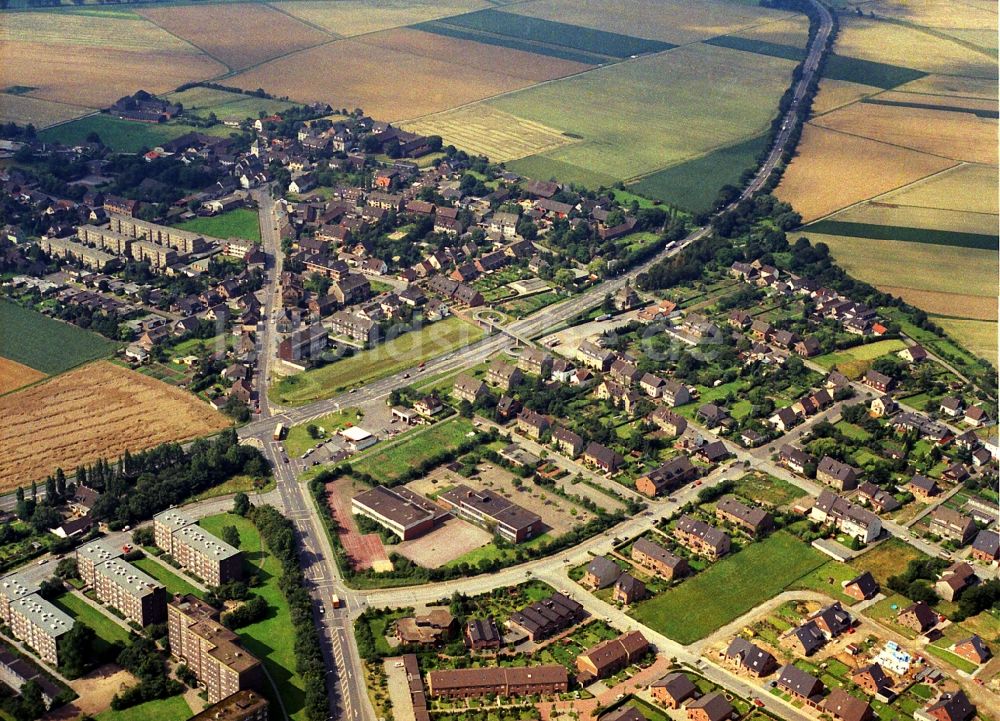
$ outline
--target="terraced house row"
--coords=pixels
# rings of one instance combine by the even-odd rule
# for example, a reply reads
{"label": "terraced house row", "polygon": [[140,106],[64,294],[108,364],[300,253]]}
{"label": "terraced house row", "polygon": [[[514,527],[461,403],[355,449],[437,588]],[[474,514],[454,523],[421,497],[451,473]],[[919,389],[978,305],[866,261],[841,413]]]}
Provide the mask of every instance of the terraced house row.
{"label": "terraced house row", "polygon": [[156,546],[172,556],[181,566],[208,585],[217,586],[242,577],[243,556],[242,552],[198,526],[194,518],[176,509],[169,509],[154,516],[154,535]]}

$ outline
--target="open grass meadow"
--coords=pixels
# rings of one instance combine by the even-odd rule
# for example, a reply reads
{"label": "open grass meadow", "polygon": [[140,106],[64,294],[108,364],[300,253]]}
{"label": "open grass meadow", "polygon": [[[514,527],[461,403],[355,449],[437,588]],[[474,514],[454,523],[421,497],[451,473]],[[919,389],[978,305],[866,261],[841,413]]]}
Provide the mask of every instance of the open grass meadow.
{"label": "open grass meadow", "polygon": [[631,613],[637,620],[683,644],[689,644],[701,639],[770,598],[826,562],[827,558],[798,539],[784,532],[778,532],[764,541],[751,544],[739,552],[716,563],[678,586],[635,606]]}
{"label": "open grass meadow", "polygon": [[295,721],[304,720],[304,686],[301,678],[295,671],[294,635],[288,607],[278,585],[281,569],[277,561],[263,545],[260,534],[249,520],[230,513],[204,517],[198,523],[209,532],[220,536],[223,526],[232,525],[238,529],[240,536],[240,547],[249,566],[248,570],[260,579],[260,584],[253,587],[253,592],[264,598],[269,607],[268,616],[262,620],[241,628],[238,632],[245,647],[265,664],[269,676],[291,718]]}
{"label": "open grass meadow", "polygon": [[3,331],[0,335],[0,356],[4,357],[50,375],[60,373],[83,363],[112,355],[117,345],[100,335],[54,319],[4,300],[0,300],[0,327]]}
{"label": "open grass meadow", "polygon": [[258,213],[253,210],[245,208],[239,208],[221,214],[205,217],[200,217],[178,224],[178,228],[208,236],[225,239],[235,237],[260,243],[261,237]]}
{"label": "open grass meadow", "polygon": [[879,583],[884,586],[890,576],[895,575],[903,571],[910,560],[928,558],[925,554],[900,539],[891,538],[867,550],[849,563],[859,572],[869,570]]}
{"label": "open grass meadow", "polygon": [[451,317],[427,326],[420,330],[407,333],[371,349],[359,352],[348,358],[338,360],[320,368],[285,377],[269,390],[271,400],[284,405],[300,405],[333,396],[350,387],[356,387],[395,373],[478,340],[483,336],[482,330],[456,317]]}
{"label": "open grass meadow", "polygon": [[367,473],[383,482],[390,482],[410,469],[436,454],[455,448],[467,439],[469,434],[475,431],[471,422],[465,418],[455,417],[431,426],[417,429],[408,432],[395,442],[391,441],[382,444],[351,462],[353,470],[359,473]]}
{"label": "open grass meadow", "polygon": [[153,149],[163,143],[193,132],[226,137],[234,130],[221,125],[208,128],[200,128],[178,122],[156,124],[122,120],[106,114],[95,114],[50,128],[39,133],[39,137],[46,142],[58,142],[70,146],[85,143],[92,132],[96,133],[104,144],[113,150],[125,153],[135,153],[145,149]]}
{"label": "open grass meadow", "polygon": [[901,339],[890,339],[857,346],[842,351],[825,354],[814,358],[814,362],[828,369],[836,365],[856,361],[863,361],[874,360],[883,356],[903,349],[907,345]]}
{"label": "open grass meadow", "polygon": [[77,621],[93,629],[98,639],[96,651],[103,656],[107,653],[110,646],[116,643],[126,644],[130,636],[128,631],[75,593],[68,592],[52,600],[53,604]]}
{"label": "open grass meadow", "polygon": [[191,717],[192,710],[183,696],[178,695],[162,699],[146,702],[121,711],[109,709],[96,716],[97,721],[148,721],[152,719],[159,721],[183,721]]}

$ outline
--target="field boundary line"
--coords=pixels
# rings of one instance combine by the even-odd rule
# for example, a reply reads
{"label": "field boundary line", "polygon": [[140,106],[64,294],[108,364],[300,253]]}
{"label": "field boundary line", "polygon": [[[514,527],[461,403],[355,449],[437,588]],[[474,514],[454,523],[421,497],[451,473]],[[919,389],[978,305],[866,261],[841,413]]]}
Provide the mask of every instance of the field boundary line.
{"label": "field boundary line", "polygon": [[[853,137],[912,152],[919,154],[943,159],[956,163],[969,163],[974,161],[966,161],[961,159],[930,152],[895,143],[888,142],[857,133],[850,132],[810,122],[815,127],[849,137]],[[978,164],[989,165],[982,163],[976,163]]]}
{"label": "field boundary line", "polygon": [[199,51],[203,55],[217,62],[227,69],[230,73],[234,70],[230,65],[219,58],[193,42],[164,27],[149,17],[138,12],[137,15],[169,35],[174,37]]}
{"label": "field boundary line", "polygon": [[747,136],[739,138],[732,142],[726,142],[710,148],[696,155],[691,156],[639,175],[633,176],[622,180],[626,185],[633,184],[668,169],[673,168],[686,163],[702,159],[715,152],[729,148],[766,135],[766,129],[764,132],[751,134]]}
{"label": "field boundary line", "polygon": [[905,21],[897,18],[884,17],[880,19],[886,22],[908,28],[937,38],[943,40],[952,42],[971,51],[985,56],[994,61],[997,56],[996,51],[991,51],[968,41],[948,35],[940,30]]}
{"label": "field boundary line", "polygon": [[[212,79],[216,80],[235,77],[240,74],[255,70],[270,63],[285,59],[304,52],[329,45],[338,42],[348,41],[353,38],[337,37],[331,36],[329,40],[306,47],[296,49],[288,52],[248,66],[237,69],[231,69],[227,73],[217,76]],[[292,102],[306,103],[312,101],[292,99]]]}
{"label": "field boundary line", "polygon": [[918,185],[944,174],[969,165],[981,165],[976,163],[958,162],[957,164],[935,172],[923,177],[870,197],[850,204],[825,215],[810,220],[799,226],[800,229],[808,225],[832,218],[837,215],[844,212],[886,196]]}
{"label": "field boundary line", "polygon": [[331,37],[335,39],[344,39],[345,36],[323,27],[310,21],[292,14],[282,8],[277,7],[274,3],[268,1],[260,2],[262,6],[267,7],[274,11],[284,15],[300,23]]}

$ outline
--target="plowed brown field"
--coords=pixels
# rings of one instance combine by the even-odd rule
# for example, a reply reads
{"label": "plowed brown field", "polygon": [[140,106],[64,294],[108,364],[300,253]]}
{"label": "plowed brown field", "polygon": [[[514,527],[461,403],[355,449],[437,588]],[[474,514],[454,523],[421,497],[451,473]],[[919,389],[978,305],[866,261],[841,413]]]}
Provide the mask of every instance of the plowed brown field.
{"label": "plowed brown field", "polygon": [[71,469],[101,458],[115,459],[126,450],[137,451],[166,442],[192,439],[228,427],[229,421],[207,405],[182,391],[154,379],[110,363],[102,361],[81,367],[19,392],[0,397],[0,416],[5,420],[0,426],[0,491],[7,491],[17,486],[43,477],[57,468]]}

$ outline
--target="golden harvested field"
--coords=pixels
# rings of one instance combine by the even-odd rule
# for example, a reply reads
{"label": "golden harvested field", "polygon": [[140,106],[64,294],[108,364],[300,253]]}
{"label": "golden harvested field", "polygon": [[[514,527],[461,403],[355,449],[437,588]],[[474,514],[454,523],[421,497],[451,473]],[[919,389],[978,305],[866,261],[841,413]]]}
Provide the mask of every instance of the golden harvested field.
{"label": "golden harvested field", "polygon": [[848,81],[836,80],[825,78],[821,81],[819,89],[812,106],[814,115],[821,115],[854,102],[864,97],[879,94],[879,88]]}
{"label": "golden harvested field", "polygon": [[504,74],[536,83],[585,71],[593,66],[585,64],[548,57],[542,55],[465,40],[407,28],[402,28],[368,35],[355,41],[398,52],[438,61],[457,64],[487,72],[493,72],[501,68]]}
{"label": "golden harvested field", "polygon": [[629,0],[626,4],[619,0],[577,0],[569,5],[563,0],[537,0],[533,2],[510,5],[503,10],[520,14],[678,44],[685,44],[735,32],[768,21],[791,17],[791,13],[766,9],[752,4],[740,4],[715,0]]}
{"label": "golden harvested field", "polygon": [[83,45],[51,45],[43,43],[12,42],[0,44],[0,87],[23,85],[39,88],[30,94],[34,97],[97,108],[106,107],[122,96],[134,93],[140,86],[150,93],[162,93],[173,89],[182,83],[214,77],[225,71],[225,67],[203,55],[162,51],[134,52],[112,49],[99,50]]}
{"label": "golden harvested field", "polygon": [[1000,212],[1000,205],[996,191],[998,169],[989,166],[970,164],[964,164],[879,198],[878,200],[901,205],[944,209],[996,215]]}
{"label": "golden harvested field", "polygon": [[[339,107],[360,107],[373,117],[388,121],[396,121],[430,114],[531,85],[529,81],[499,72],[492,72],[467,66],[464,58],[456,56],[454,62],[432,59],[352,40],[342,40],[281,58],[226,79],[227,84],[245,88],[265,87],[273,94],[287,96],[301,102],[325,101]],[[336,72],[303,73],[303,68],[336,68]]]}
{"label": "golden harvested field", "polygon": [[998,96],[998,84],[994,81],[977,78],[969,78],[946,75],[932,74],[897,87],[898,90],[917,93],[936,94],[949,96],[992,99],[996,100]]}
{"label": "golden harvested field", "polygon": [[103,361],[81,367],[19,392],[0,397],[0,415],[5,421],[0,427],[0,490],[5,491],[44,476],[60,467],[68,469],[102,458],[114,459],[126,450],[137,451],[165,442],[186,440],[220,430],[228,426],[230,421],[207,405],[184,392],[151,378],[107,362]]}
{"label": "golden harvested field", "polygon": [[879,0],[876,11],[878,15],[905,20],[922,26],[940,29],[982,28],[984,23],[996,25],[997,13],[995,3],[990,9],[988,5],[979,5],[969,2],[949,2],[949,0],[921,0],[917,3],[910,0]]}
{"label": "golden harvested field", "polygon": [[799,47],[806,47],[808,40],[808,34],[809,22],[806,16],[798,14],[788,18],[767,22],[733,33],[734,36],[762,41]]}
{"label": "golden harvested field", "polygon": [[[185,39],[232,69],[242,69],[268,60],[331,40],[333,36],[309,26],[281,12],[260,3],[234,4],[194,5],[154,8],[143,8],[139,12],[169,32]],[[330,69],[305,66],[298,69],[301,74],[327,73]]]}
{"label": "golden harvested field", "polygon": [[973,213],[963,210],[948,210],[930,207],[920,207],[908,205],[899,205],[882,198],[849,208],[830,217],[830,220],[900,227],[906,227],[974,233],[988,235],[997,233],[997,214],[983,213]]}
{"label": "golden harvested field", "polygon": [[43,128],[53,124],[76,118],[89,113],[94,109],[43,100],[24,95],[0,94],[0,122],[16,122],[20,124],[31,123],[38,128]]}
{"label": "golden harvested field", "polygon": [[[907,67],[927,72],[995,79],[997,75],[997,62],[981,52],[965,47],[957,42],[932,35],[918,29],[877,20],[841,15],[841,29],[836,39],[835,52],[841,55]],[[995,17],[988,23],[995,27]]]}
{"label": "golden harvested field", "polygon": [[492,7],[491,3],[481,0],[380,0],[376,3],[371,0],[339,0],[335,2],[305,0],[301,1],[272,3],[275,8],[344,37],[349,37],[413,24]]}
{"label": "golden harvested field", "polygon": [[858,135],[911,149],[960,161],[984,163],[996,165],[998,160],[997,135],[998,120],[978,117],[970,113],[965,113],[860,103],[856,103],[813,120],[816,125],[854,135]]}
{"label": "golden harvested field", "polygon": [[980,321],[944,318],[935,318],[934,322],[939,325],[950,335],[965,347],[974,353],[988,360],[996,367],[998,363],[998,327],[997,323]]}
{"label": "golden harvested field", "polygon": [[990,297],[920,290],[906,287],[882,286],[881,290],[903,298],[908,302],[932,314],[941,315],[957,315],[963,318],[985,322],[996,322],[998,317],[996,297]]}
{"label": "golden harvested field", "polygon": [[53,12],[18,12],[4,14],[0,29],[0,42],[28,42],[49,45],[79,45],[95,48],[125,50],[138,52],[159,51],[195,54],[199,52],[196,48],[153,24],[140,18],[122,18],[96,17]]}
{"label": "golden harvested field", "polygon": [[810,122],[805,125],[796,156],[789,165],[776,191],[778,197],[791,203],[807,222],[827,215],[845,207],[903,186],[954,165],[953,161],[874,141],[821,128]]}
{"label": "golden harvested field", "polygon": [[[811,241],[826,243],[840,264],[855,277],[882,288],[907,289],[948,294],[953,297],[958,290],[963,295],[992,299],[995,305],[998,282],[996,253],[992,251],[903,241],[862,238],[814,233],[806,233]],[[961,317],[970,317],[962,306],[951,307],[946,314]],[[937,312],[945,313],[942,305]]]}
{"label": "golden harvested field", "polygon": [[969,110],[997,111],[997,104],[995,100],[984,98],[963,98],[933,94],[894,90],[890,90],[878,94],[877,100],[898,103],[916,103],[953,108],[957,107]]}
{"label": "golden harvested field", "polygon": [[4,357],[0,357],[0,394],[4,394],[45,377],[45,373]]}

